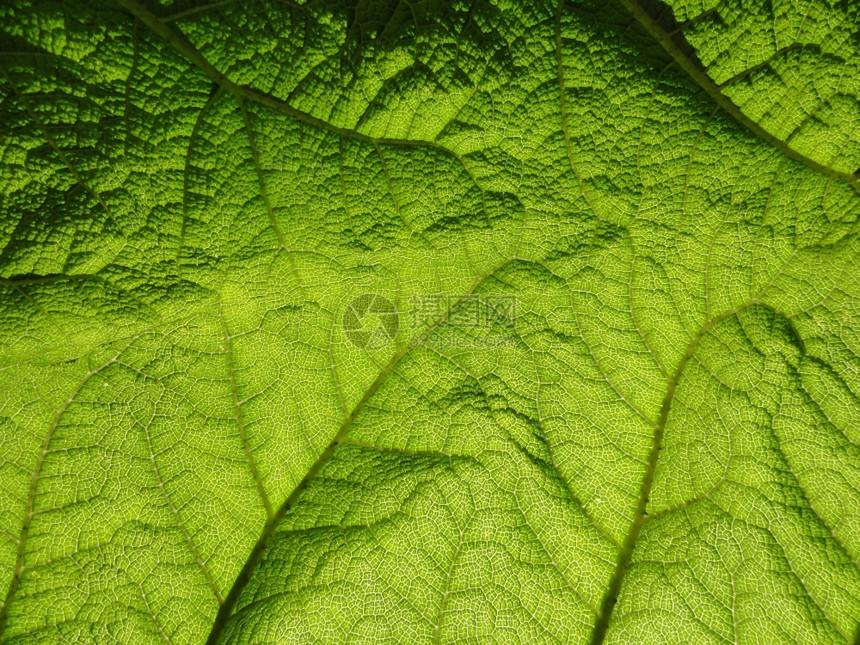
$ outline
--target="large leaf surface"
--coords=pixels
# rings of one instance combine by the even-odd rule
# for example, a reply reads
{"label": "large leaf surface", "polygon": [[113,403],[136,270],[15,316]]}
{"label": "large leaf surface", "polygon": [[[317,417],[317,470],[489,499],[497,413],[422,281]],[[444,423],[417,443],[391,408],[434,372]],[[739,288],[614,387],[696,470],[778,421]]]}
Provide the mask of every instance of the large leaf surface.
{"label": "large leaf surface", "polygon": [[856,107],[856,7],[794,2],[745,14],[735,7],[577,0],[563,3],[259,1],[167,6],[75,0],[0,7],[0,196],[0,643],[631,643],[850,643],[860,616],[860,209]]}

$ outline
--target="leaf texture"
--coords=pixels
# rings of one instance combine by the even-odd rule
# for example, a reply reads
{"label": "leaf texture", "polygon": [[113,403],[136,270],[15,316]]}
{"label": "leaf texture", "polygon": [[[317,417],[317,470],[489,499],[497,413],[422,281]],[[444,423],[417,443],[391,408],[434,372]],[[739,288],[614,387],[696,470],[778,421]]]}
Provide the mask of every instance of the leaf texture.
{"label": "leaf texture", "polygon": [[617,2],[322,0],[188,3],[21,0],[0,13],[0,644],[40,643],[854,643],[860,628],[860,207],[856,37],[860,23],[855,3]]}

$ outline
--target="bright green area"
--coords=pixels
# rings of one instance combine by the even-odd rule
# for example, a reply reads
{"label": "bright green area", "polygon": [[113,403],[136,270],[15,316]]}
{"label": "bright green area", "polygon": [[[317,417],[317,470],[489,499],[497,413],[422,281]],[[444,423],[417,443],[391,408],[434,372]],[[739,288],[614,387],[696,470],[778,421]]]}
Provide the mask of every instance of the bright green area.
{"label": "bright green area", "polygon": [[[853,643],[860,614],[860,199],[857,183],[789,157],[727,116],[619,4],[587,0],[563,3],[280,0],[165,6],[78,1],[4,5],[0,13],[0,643],[204,643],[421,643]],[[761,85],[765,66],[731,86],[740,109],[800,154],[842,173],[858,165],[857,127],[842,119],[798,119],[796,137],[775,129],[796,123],[777,109],[797,94],[835,115],[848,103],[823,91],[836,68],[793,48],[778,61],[806,83]],[[718,84],[767,58],[758,17],[733,16],[733,41],[710,36],[704,19],[684,32]],[[359,348],[342,325],[344,311],[362,294],[378,294],[401,312],[395,336]],[[780,3],[779,24],[796,25],[825,51],[831,38],[804,1]],[[857,11],[827,13],[832,34],[858,33]],[[515,312],[485,311],[513,301]]]}

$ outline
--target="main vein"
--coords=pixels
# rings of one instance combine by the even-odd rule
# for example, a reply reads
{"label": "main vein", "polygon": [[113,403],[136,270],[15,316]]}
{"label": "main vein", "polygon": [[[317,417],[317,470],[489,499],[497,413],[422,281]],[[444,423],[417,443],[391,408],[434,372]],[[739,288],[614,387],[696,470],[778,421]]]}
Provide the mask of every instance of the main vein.
{"label": "main vein", "polygon": [[427,329],[417,341],[407,343],[397,351],[383,368],[356,405],[342,423],[334,437],[318,457],[278,510],[266,523],[257,542],[253,548],[224,602],[220,607],[207,640],[207,645],[216,645],[228,623],[234,608],[243,590],[247,584],[266,547],[270,542],[281,519],[295,504],[309,483],[333,454],[358,416],[402,358],[428,338],[438,327],[448,320],[452,313],[488,279],[512,261],[508,259],[498,265],[488,273],[477,280],[468,292],[451,305],[446,312]]}
{"label": "main vein", "polygon": [[172,46],[177,51],[205,73],[210,79],[240,100],[246,99],[287,115],[296,120],[337,135],[375,145],[379,144],[406,147],[422,147],[434,149],[456,160],[483,194],[483,188],[477,184],[475,176],[465,163],[464,159],[459,153],[435,141],[416,139],[374,137],[354,129],[338,126],[296,108],[286,101],[251,87],[236,83],[210,63],[194,45],[177,29],[173,28],[153,13],[137,0],[115,0],[124,8]]}
{"label": "main vein", "polygon": [[630,528],[623,543],[609,587],[601,605],[592,634],[591,645],[601,645],[604,641],[611,617],[639,535],[647,517],[646,511],[666,425],[678,384],[689,360],[694,354],[700,342],[716,324],[738,313],[750,305],[757,303],[757,298],[753,298],[707,321],[689,343],[673,374],[668,381],[658,420],[653,433],[651,446],[634,516]]}
{"label": "main vein", "polygon": [[847,182],[860,193],[860,180],[857,176],[828,167],[806,156],[769,132],[743,112],[720,88],[696,62],[686,55],[673,39],[648,12],[640,1],[634,0],[618,0],[629,12],[691,78],[728,114],[758,137],[793,159],[825,175]]}
{"label": "main vein", "polygon": [[64,415],[91,378],[116,361],[122,354],[140,335],[135,336],[114,355],[110,359],[86,373],[56,412],[39,448],[31,475],[20,533],[17,540],[16,561],[12,577],[0,611],[0,643],[4,640],[3,635],[7,620],[9,607],[14,599],[25,569],[25,558],[28,539],[32,521],[35,514],[35,501],[43,465],[60,422]]}

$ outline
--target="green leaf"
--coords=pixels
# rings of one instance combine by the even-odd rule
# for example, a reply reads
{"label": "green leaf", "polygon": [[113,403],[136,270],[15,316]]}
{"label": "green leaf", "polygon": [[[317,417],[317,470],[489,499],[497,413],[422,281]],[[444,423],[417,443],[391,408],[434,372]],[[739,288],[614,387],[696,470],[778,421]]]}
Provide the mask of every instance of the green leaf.
{"label": "green leaf", "polygon": [[20,1],[0,12],[0,644],[67,643],[849,643],[860,634],[860,212],[857,44],[858,12],[851,2],[705,3],[578,0],[556,3],[259,0],[255,2]]}

